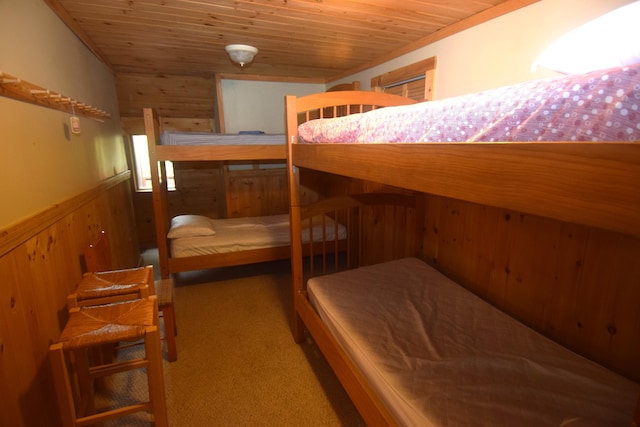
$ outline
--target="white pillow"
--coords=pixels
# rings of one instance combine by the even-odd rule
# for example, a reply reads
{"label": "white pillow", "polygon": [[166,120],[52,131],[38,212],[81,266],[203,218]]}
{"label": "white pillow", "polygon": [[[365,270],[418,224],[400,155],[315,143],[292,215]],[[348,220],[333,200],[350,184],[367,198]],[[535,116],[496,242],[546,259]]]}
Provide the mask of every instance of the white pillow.
{"label": "white pillow", "polygon": [[632,65],[640,62],[640,1],[636,1],[599,17],[579,27],[563,36],[542,52],[533,65],[534,70],[539,65],[560,73],[569,74],[577,74],[615,67]]}
{"label": "white pillow", "polygon": [[212,220],[206,216],[194,215],[180,215],[173,218],[172,217],[170,230],[168,234],[168,238],[180,238],[187,237],[208,236],[215,235],[216,233],[212,225]]}

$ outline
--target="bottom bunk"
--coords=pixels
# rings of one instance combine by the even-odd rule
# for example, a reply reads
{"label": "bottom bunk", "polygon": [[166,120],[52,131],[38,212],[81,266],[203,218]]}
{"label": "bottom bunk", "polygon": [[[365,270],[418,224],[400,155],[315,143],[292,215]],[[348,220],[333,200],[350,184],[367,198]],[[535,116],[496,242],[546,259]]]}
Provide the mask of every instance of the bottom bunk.
{"label": "bottom bunk", "polygon": [[[423,194],[344,197],[353,201],[354,211],[342,216],[329,215],[345,224],[353,245],[347,252],[347,263],[314,272],[305,270],[296,218],[308,215],[309,208],[292,203],[292,286],[294,306],[293,336],[300,343],[308,336],[317,344],[368,425],[433,425],[630,426],[640,422],[640,385],[632,374],[623,376],[551,340],[448,278],[414,255],[426,252],[421,234],[426,232],[424,218],[428,209]],[[619,312],[618,332],[627,330],[627,319],[633,327],[635,315]],[[626,294],[633,299],[634,290]]]}
{"label": "bottom bunk", "polygon": [[323,326],[358,371],[375,397],[380,401],[391,420],[398,425],[496,425],[545,426],[584,425],[601,426],[630,425],[640,388],[638,384],[574,353],[527,327],[450,280],[417,258],[404,258],[388,262],[313,278],[308,283],[309,312],[303,316],[308,320],[317,313]]}
{"label": "bottom bunk", "polygon": [[[167,261],[169,274],[187,271],[256,263],[290,258],[290,223],[288,214],[267,216],[220,219],[214,219],[198,215],[180,215],[173,218],[168,235],[170,255]],[[302,238],[305,243],[314,242],[308,249],[308,253],[319,253],[328,249],[335,251],[343,251],[347,240],[346,227],[326,215],[315,215],[304,225]]]}

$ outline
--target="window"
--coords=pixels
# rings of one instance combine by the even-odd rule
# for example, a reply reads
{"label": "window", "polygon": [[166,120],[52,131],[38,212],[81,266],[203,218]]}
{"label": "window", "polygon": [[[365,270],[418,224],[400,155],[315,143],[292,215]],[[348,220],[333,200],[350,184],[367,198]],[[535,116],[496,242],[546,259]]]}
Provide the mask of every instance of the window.
{"label": "window", "polygon": [[[146,135],[133,135],[132,138],[135,167],[136,187],[138,191],[148,191],[152,190],[151,171],[148,150],[147,139]],[[173,167],[173,163],[170,161],[165,162],[168,190],[175,190],[175,180]]]}
{"label": "window", "polygon": [[428,101],[434,99],[434,91],[436,62],[436,57],[432,57],[425,60],[400,68],[379,76],[372,78],[371,83],[372,90],[403,96],[419,101]]}

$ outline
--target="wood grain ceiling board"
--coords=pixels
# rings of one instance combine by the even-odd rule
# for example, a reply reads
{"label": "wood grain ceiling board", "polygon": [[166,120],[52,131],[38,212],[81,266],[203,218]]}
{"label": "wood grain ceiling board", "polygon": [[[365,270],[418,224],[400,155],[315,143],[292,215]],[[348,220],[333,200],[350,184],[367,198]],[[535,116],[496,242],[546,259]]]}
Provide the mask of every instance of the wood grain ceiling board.
{"label": "wood grain ceiling board", "polygon": [[[393,0],[44,0],[81,39],[116,72],[202,76],[207,77],[215,73],[249,75],[280,80],[327,82],[379,63],[456,32],[533,3],[539,0],[451,0],[447,1]],[[234,43],[251,44],[260,50],[254,62],[244,69],[230,62],[223,46]]]}

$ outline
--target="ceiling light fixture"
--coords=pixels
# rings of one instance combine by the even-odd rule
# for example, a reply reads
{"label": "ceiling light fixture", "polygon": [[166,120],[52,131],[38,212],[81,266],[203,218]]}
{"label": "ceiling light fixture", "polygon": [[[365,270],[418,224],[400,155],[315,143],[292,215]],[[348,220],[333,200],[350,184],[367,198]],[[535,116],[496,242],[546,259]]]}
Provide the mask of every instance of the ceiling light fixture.
{"label": "ceiling light fixture", "polygon": [[258,49],[254,47],[249,45],[237,44],[226,45],[225,49],[232,61],[236,63],[240,64],[241,67],[252,62],[254,58],[254,56],[258,53]]}

